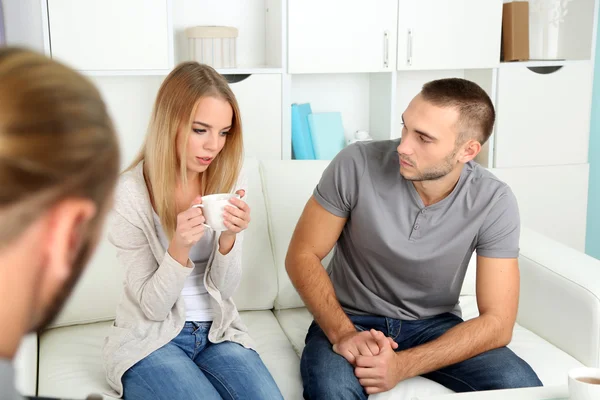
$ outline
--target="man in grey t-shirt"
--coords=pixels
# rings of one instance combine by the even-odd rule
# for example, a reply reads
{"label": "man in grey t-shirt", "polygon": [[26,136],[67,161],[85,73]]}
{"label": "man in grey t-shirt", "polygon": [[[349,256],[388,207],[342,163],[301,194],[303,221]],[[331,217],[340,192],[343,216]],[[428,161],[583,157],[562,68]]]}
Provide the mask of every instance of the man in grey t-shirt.
{"label": "man in grey t-shirt", "polygon": [[[518,255],[520,222],[516,199],[507,185],[473,161],[492,132],[495,116],[493,106],[487,94],[476,84],[462,79],[444,79],[427,83],[402,115],[402,140],[359,143],[346,147],[328,166],[300,218],[287,255],[286,266],[291,279],[315,319],[308,332],[301,363],[305,399],[365,399],[367,395],[389,390],[405,379],[421,375],[458,392],[532,386],[542,384],[531,367],[504,346],[510,342],[517,312],[519,287]],[[467,322],[462,321],[458,299],[469,261],[474,251],[477,255],[477,299],[480,315]],[[320,262],[337,243],[327,275]]]}

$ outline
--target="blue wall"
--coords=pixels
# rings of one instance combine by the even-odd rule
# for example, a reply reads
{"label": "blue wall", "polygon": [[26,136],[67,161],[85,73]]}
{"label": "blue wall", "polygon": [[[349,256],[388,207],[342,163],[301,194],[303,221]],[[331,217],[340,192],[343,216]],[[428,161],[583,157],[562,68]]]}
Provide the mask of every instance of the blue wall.
{"label": "blue wall", "polygon": [[586,253],[596,258],[600,259],[600,30],[598,28],[596,44],[596,58],[594,74],[593,94],[592,105],[590,134],[589,151],[590,172],[589,185],[587,220],[586,247]]}

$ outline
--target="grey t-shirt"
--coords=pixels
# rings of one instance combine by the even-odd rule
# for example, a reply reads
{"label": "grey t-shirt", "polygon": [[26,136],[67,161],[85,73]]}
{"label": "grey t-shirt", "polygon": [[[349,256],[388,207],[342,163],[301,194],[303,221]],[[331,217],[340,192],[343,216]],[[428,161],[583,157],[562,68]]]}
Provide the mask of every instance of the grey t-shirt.
{"label": "grey t-shirt", "polygon": [[407,320],[423,319],[451,311],[460,316],[458,300],[468,264],[474,250],[481,256],[495,258],[517,258],[519,251],[520,219],[516,200],[510,188],[487,170],[473,161],[465,164],[458,182],[452,192],[438,203],[425,207],[412,182],[406,180],[399,174],[399,160],[397,150],[398,140],[361,142],[349,146],[340,152],[325,170],[314,192],[314,198],[330,213],[347,219],[328,268],[338,300],[347,313],[361,315],[375,315]]}
{"label": "grey t-shirt", "polygon": [[0,358],[0,400],[23,400],[23,398],[17,391],[14,385],[15,380],[15,376],[14,371],[11,360]]}

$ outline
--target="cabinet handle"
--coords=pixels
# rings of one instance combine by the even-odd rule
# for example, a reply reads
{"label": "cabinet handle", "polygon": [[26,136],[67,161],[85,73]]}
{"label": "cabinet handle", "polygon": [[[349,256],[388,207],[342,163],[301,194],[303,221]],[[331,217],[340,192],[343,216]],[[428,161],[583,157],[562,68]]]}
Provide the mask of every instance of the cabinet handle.
{"label": "cabinet handle", "polygon": [[389,64],[389,35],[387,31],[384,31],[384,55],[383,64],[384,68],[388,68]]}
{"label": "cabinet handle", "polygon": [[407,42],[407,65],[410,66],[412,65],[412,52],[413,36],[412,29],[408,29]]}

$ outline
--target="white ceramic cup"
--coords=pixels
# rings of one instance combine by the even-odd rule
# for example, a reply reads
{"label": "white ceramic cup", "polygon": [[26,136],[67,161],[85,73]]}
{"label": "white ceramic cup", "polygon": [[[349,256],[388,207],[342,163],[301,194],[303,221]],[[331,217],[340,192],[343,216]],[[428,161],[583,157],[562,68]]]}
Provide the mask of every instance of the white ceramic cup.
{"label": "white ceramic cup", "polygon": [[[595,400],[600,399],[600,368],[593,368],[584,367],[580,368],[572,369],[569,373],[568,383],[569,389],[570,400]],[[599,383],[588,383],[591,380]],[[584,378],[584,381],[580,380]]]}
{"label": "white ceramic cup", "polygon": [[202,197],[202,204],[196,204],[192,206],[194,208],[199,207],[203,209],[203,214],[205,218],[205,226],[217,232],[228,230],[224,223],[223,215],[225,206],[229,205],[234,206],[228,201],[232,198],[240,198],[239,194],[215,194]]}

